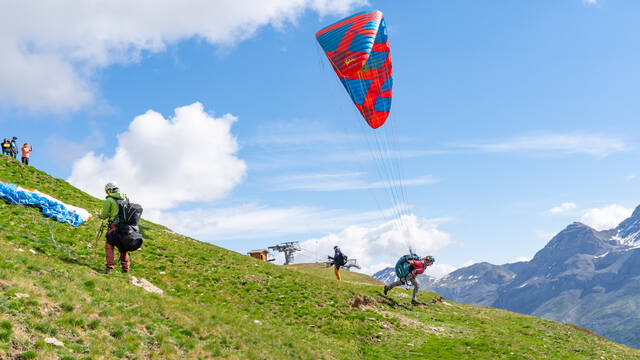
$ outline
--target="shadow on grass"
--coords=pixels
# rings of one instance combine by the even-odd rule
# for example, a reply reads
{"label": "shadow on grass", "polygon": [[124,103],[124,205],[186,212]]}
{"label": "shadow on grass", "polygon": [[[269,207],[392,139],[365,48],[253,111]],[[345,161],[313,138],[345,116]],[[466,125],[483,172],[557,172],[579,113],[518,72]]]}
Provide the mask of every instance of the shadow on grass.
{"label": "shadow on grass", "polygon": [[412,311],[414,309],[404,304],[399,303],[395,300],[394,299],[384,295],[382,292],[378,292],[380,293],[377,293],[379,298],[379,303],[385,304],[390,307],[394,309],[400,308],[404,309],[408,311]]}
{"label": "shadow on grass", "polygon": [[83,266],[92,269],[96,266],[95,262],[91,261],[88,261],[88,259],[77,258],[73,258],[68,256],[65,254],[58,254],[57,257],[63,262],[69,264]]}

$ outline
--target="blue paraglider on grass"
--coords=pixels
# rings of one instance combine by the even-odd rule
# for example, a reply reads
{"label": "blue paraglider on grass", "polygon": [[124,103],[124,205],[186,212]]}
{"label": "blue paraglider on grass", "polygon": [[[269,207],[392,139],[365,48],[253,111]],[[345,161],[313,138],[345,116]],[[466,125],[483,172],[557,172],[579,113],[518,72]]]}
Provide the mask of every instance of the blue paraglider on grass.
{"label": "blue paraglider on grass", "polygon": [[85,222],[90,216],[86,210],[67,205],[60,201],[38,192],[21,188],[16,185],[4,183],[0,182],[0,198],[12,204],[17,205],[33,206],[41,208],[44,215],[55,219],[60,222],[66,222],[73,226],[78,226]]}

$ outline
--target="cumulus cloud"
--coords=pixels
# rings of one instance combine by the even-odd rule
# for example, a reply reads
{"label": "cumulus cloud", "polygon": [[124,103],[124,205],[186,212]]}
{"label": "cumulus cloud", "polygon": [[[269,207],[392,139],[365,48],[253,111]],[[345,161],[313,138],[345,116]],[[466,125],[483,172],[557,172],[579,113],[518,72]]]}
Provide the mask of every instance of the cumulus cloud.
{"label": "cumulus cloud", "polygon": [[288,235],[297,234],[323,233],[340,230],[355,223],[362,224],[371,224],[379,222],[385,213],[380,211],[360,212],[350,212],[343,210],[330,210],[304,206],[274,207],[253,203],[238,206],[219,208],[203,209],[199,208],[195,209],[178,211],[153,211],[145,212],[145,218],[162,224],[178,232],[206,241],[231,240],[235,239],[276,238]]}
{"label": "cumulus cloud", "polygon": [[146,209],[166,209],[171,208],[183,202],[210,201],[222,197],[243,180],[246,172],[246,164],[236,157],[238,146],[236,139],[231,133],[231,126],[237,120],[234,116],[227,114],[216,118],[204,111],[201,103],[194,104],[175,109],[175,116],[166,120],[161,114],[150,110],[133,120],[127,131],[118,135],[118,143],[113,157],[90,152],[74,162],[69,182],[95,196],[102,197],[104,193],[103,186],[108,181],[117,181],[122,189],[136,201],[144,204]]}
{"label": "cumulus cloud", "polygon": [[554,215],[561,214],[569,212],[569,211],[577,208],[577,204],[570,202],[565,202],[560,205],[549,209],[549,212]]}
{"label": "cumulus cloud", "polygon": [[[296,262],[312,262],[325,261],[327,255],[331,255],[333,246],[338,244],[350,258],[355,258],[362,267],[361,271],[371,274],[387,267],[394,266],[397,258],[408,251],[408,243],[420,255],[432,254],[450,244],[450,235],[438,229],[438,225],[445,219],[420,219],[413,215],[405,216],[402,221],[397,220],[385,221],[384,216],[392,211],[351,212],[343,210],[329,210],[311,207],[295,207],[275,208],[253,203],[234,207],[177,211],[167,211],[153,210],[145,213],[145,218],[165,225],[173,230],[204,241],[215,242],[230,240],[257,239],[284,239],[292,235],[307,236],[307,240],[301,242],[302,252],[296,253]],[[439,277],[455,269],[454,265],[438,264],[429,270],[429,275]],[[321,237],[308,238],[310,233],[330,233]],[[282,260],[278,254],[277,259]]]}
{"label": "cumulus cloud", "polygon": [[631,147],[627,142],[621,139],[609,136],[589,135],[546,134],[544,135],[535,135],[514,137],[503,141],[466,144],[457,144],[458,146],[471,148],[486,152],[527,152],[539,155],[564,154],[584,154],[596,157],[606,157],[614,153],[629,151]]}
{"label": "cumulus cloud", "polygon": [[438,229],[438,222],[419,218],[413,215],[404,216],[402,223],[395,221],[386,222],[380,225],[368,227],[352,225],[339,232],[330,234],[317,238],[310,239],[300,244],[302,248],[313,249],[317,247],[323,249],[331,249],[337,244],[348,257],[357,259],[362,268],[363,272],[371,274],[385,267],[395,263],[398,257],[407,253],[410,244],[415,252],[423,256],[434,253],[450,244],[450,235]]}
{"label": "cumulus cloud", "polygon": [[0,15],[0,102],[27,108],[61,111],[78,109],[92,102],[97,95],[90,79],[96,70],[114,63],[125,63],[139,60],[143,55],[164,51],[167,46],[188,38],[199,38],[210,44],[231,45],[253,36],[260,28],[270,24],[278,28],[293,21],[308,9],[322,15],[334,13],[346,13],[356,6],[365,4],[366,0],[220,0],[216,1],[198,0],[186,1],[172,0],[159,2],[146,0],[138,1],[117,0],[100,2],[88,1],[28,1],[1,2]]}
{"label": "cumulus cloud", "polygon": [[586,212],[581,218],[581,222],[598,230],[605,230],[614,228],[621,222],[632,215],[633,209],[624,207],[616,204],[612,204],[601,208],[593,208]]}

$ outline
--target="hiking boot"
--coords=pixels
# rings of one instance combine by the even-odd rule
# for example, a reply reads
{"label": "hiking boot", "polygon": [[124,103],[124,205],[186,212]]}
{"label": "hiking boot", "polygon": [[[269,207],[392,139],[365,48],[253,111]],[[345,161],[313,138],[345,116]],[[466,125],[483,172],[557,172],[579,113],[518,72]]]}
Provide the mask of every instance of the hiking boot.
{"label": "hiking boot", "polygon": [[103,274],[109,274],[113,273],[114,269],[112,268],[110,268],[106,267],[103,272]]}
{"label": "hiking boot", "polygon": [[122,269],[122,273],[127,273],[130,271],[127,269]]}
{"label": "hiking boot", "polygon": [[414,307],[415,306],[425,305],[425,304],[416,300],[412,300],[411,303]]}
{"label": "hiking boot", "polygon": [[388,286],[386,284],[384,287],[384,295],[386,296],[389,290]]}

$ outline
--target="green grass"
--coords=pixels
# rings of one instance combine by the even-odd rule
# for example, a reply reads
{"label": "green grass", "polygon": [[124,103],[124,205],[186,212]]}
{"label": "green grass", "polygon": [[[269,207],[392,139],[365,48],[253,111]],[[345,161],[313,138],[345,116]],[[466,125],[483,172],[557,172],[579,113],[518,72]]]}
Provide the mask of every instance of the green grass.
{"label": "green grass", "polygon": [[[306,263],[302,264],[293,264],[285,266],[285,268],[296,270],[305,274],[320,278],[327,280],[336,280],[333,267],[329,267],[324,263]],[[363,274],[342,269],[340,271],[341,276],[341,280],[351,283],[365,284],[382,286],[385,284],[370,276]]]}
{"label": "green grass", "polygon": [[[104,266],[104,238],[95,246],[94,237],[100,222],[91,220],[76,229],[43,217],[39,209],[0,203],[0,358],[75,359],[199,359],[219,358],[242,359],[529,359],[640,359],[640,351],[616,344],[581,328],[490,308],[445,302],[435,293],[421,293],[418,298],[429,305],[412,308],[408,290],[394,289],[388,298],[382,296],[379,282],[364,275],[342,271],[344,281],[336,282],[331,270],[318,265],[277,266],[176,234],[161,226],[144,221],[141,226],[146,240],[142,249],[132,254],[131,275],[145,278],[165,291],[165,295],[150,294],[130,284],[127,276],[117,271],[109,276],[98,273]],[[0,161],[0,180],[39,190],[96,214],[102,202],[60,180],[2,157]],[[63,342],[64,348],[45,343],[44,339],[52,336]]]}

